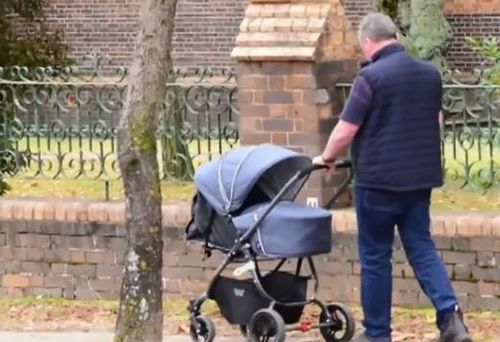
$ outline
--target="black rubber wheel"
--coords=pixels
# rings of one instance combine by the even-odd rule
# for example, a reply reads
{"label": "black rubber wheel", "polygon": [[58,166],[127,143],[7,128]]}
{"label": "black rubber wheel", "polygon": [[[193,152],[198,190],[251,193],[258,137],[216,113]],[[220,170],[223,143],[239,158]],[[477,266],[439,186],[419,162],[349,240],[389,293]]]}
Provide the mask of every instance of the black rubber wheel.
{"label": "black rubber wheel", "polygon": [[239,325],[240,332],[242,335],[242,336],[246,337],[247,335],[247,326],[245,325]]}
{"label": "black rubber wheel", "polygon": [[216,330],[215,332],[215,327],[213,323],[209,318],[203,316],[199,316],[195,318],[196,322],[196,326],[191,323],[190,330],[190,336],[194,342],[213,342],[215,338]]}
{"label": "black rubber wheel", "polygon": [[247,334],[248,340],[252,342],[281,342],[285,341],[286,327],[283,319],[280,314],[273,310],[267,309],[263,309],[256,312],[252,317],[248,325]]}
{"label": "black rubber wheel", "polygon": [[320,328],[320,331],[326,342],[336,342],[340,341],[342,342],[351,341],[355,333],[355,319],[349,308],[343,304],[339,303],[333,303],[328,305],[327,304],[327,309],[331,316],[331,320],[329,320],[326,312],[322,312],[320,316],[320,324],[329,323],[329,326]]}

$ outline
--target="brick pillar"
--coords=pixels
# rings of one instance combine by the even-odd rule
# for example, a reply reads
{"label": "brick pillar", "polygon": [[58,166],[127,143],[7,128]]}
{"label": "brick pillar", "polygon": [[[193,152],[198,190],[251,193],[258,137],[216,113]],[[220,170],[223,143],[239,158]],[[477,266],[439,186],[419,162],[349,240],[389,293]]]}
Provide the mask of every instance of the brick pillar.
{"label": "brick pillar", "polygon": [[[238,71],[238,100],[240,111],[240,138],[243,145],[271,143],[293,149],[312,157],[321,153],[336,122],[341,109],[341,97],[335,89],[336,84],[343,81],[351,81],[358,67],[359,53],[356,49],[356,37],[355,30],[345,15],[343,8],[338,0],[323,1],[253,0],[246,11],[232,56],[237,61]],[[335,174],[322,172],[314,175],[302,195],[302,199],[318,200],[320,206],[329,200],[344,176],[341,172]],[[350,200],[350,195],[343,199],[344,204]]]}

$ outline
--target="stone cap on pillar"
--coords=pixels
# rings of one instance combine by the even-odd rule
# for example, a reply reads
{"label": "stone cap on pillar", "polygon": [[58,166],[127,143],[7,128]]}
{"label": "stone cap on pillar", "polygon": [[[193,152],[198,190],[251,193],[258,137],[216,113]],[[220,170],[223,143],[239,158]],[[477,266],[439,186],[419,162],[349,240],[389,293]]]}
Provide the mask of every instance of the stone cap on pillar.
{"label": "stone cap on pillar", "polygon": [[316,61],[320,52],[321,40],[328,27],[328,21],[332,5],[328,3],[293,3],[289,0],[252,0],[245,13],[245,17],[240,26],[240,32],[236,40],[236,46],[231,54],[231,58],[242,61]]}

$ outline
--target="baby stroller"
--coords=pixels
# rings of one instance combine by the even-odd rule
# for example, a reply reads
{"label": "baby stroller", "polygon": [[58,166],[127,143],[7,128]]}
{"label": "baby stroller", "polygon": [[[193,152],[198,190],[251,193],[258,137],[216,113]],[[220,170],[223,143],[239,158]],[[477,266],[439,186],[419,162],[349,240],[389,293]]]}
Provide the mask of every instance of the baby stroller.
{"label": "baby stroller", "polygon": [[[326,304],[316,299],[319,283],[312,256],[331,252],[332,245],[331,215],[329,211],[293,202],[312,172],[326,167],[312,164],[309,157],[271,144],[238,148],[224,155],[220,160],[208,163],[199,170],[195,177],[197,193],[193,201],[192,218],[186,229],[186,239],[203,243],[207,257],[214,249],[225,253],[224,260],[217,269],[206,293],[190,301],[190,333],[193,341],[212,342],[215,337],[215,327],[210,319],[201,315],[201,307],[208,298],[218,303],[222,316],[230,323],[239,326],[242,333],[250,341],[284,341],[286,332],[296,330],[304,332],[319,328],[325,341],[351,341],[355,330],[355,321],[349,309],[341,303]],[[321,311],[318,323],[299,322],[305,306],[310,304],[318,305]],[[273,261],[278,263],[270,272],[263,272],[259,266],[261,261]],[[295,272],[281,270],[289,259],[297,259]],[[243,264],[228,276],[222,276],[223,271],[232,263]],[[314,280],[314,295],[307,299],[307,287],[310,280]],[[350,167],[350,162],[338,162],[336,168]],[[333,202],[347,186],[349,178],[334,197]],[[303,275],[303,260],[308,264],[308,275]],[[248,271],[252,276],[240,279]]]}

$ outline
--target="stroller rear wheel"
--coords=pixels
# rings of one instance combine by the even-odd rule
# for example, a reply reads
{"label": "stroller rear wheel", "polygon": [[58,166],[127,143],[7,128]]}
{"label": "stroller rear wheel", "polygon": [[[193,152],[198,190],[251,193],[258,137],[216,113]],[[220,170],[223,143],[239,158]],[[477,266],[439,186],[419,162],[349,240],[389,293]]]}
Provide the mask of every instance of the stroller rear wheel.
{"label": "stroller rear wheel", "polygon": [[256,312],[252,317],[249,323],[247,331],[248,340],[254,342],[283,342],[285,339],[286,330],[285,324],[283,319],[279,313],[273,310],[267,309],[263,309]]}
{"label": "stroller rear wheel", "polygon": [[322,312],[320,316],[320,324],[329,324],[328,326],[322,327],[321,326],[320,331],[326,342],[342,342],[351,341],[355,332],[355,318],[351,312],[344,304],[338,303],[333,303],[326,306],[331,318],[329,318],[327,312]]}
{"label": "stroller rear wheel", "polygon": [[190,330],[190,335],[193,341],[194,342],[213,342],[215,338],[215,327],[213,323],[209,318],[202,316],[195,317],[196,324],[191,323]]}

